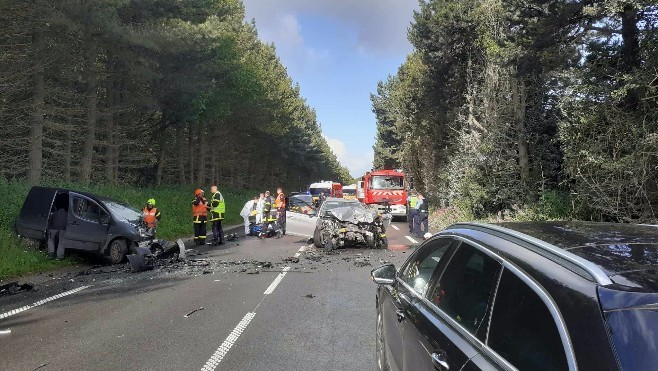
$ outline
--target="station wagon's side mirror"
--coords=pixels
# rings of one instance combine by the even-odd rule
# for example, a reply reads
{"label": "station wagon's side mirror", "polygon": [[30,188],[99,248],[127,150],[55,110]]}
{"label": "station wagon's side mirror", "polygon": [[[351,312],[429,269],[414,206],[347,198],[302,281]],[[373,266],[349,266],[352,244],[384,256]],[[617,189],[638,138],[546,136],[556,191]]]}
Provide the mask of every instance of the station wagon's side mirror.
{"label": "station wagon's side mirror", "polygon": [[387,264],[374,269],[371,272],[371,277],[374,282],[380,285],[389,285],[394,284],[397,272],[394,264]]}

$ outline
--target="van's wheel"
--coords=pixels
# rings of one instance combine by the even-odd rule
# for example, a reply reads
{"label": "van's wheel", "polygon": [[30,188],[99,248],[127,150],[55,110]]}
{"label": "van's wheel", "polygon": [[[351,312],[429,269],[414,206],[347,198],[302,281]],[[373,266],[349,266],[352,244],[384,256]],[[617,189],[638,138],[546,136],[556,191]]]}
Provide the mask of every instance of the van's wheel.
{"label": "van's wheel", "polygon": [[111,242],[108,253],[108,259],[111,264],[118,264],[122,262],[125,258],[127,250],[126,242],[121,239],[117,239]]}

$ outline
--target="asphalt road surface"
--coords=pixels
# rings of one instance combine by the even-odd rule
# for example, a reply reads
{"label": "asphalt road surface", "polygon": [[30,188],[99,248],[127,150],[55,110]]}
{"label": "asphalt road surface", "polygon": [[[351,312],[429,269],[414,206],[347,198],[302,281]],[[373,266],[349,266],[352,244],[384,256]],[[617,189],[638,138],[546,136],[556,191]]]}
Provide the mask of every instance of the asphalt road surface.
{"label": "asphalt road surface", "polygon": [[331,255],[306,244],[304,239],[288,236],[278,239],[243,238],[220,247],[200,247],[187,263],[163,264],[153,271],[131,274],[123,266],[78,268],[29,278],[35,283],[35,290],[0,298],[0,370],[105,370],[109,369],[154,370],[371,370],[375,368],[375,286],[369,278],[370,270],[386,261],[400,265],[409,254],[412,241],[406,236],[406,223],[393,223],[388,231],[390,250],[345,249]]}

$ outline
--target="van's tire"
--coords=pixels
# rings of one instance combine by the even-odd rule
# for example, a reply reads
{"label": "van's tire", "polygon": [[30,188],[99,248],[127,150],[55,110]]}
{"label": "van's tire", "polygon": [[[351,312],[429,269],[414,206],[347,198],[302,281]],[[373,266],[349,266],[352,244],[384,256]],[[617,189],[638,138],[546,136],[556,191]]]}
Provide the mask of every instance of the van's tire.
{"label": "van's tire", "polygon": [[119,264],[123,262],[126,256],[127,248],[126,241],[122,239],[116,239],[111,242],[108,251],[108,256],[107,256],[109,263],[114,264]]}
{"label": "van's tire", "polygon": [[320,248],[324,248],[324,246],[322,243],[321,238],[321,234],[319,229],[317,227],[314,232],[313,242],[314,242],[315,247]]}

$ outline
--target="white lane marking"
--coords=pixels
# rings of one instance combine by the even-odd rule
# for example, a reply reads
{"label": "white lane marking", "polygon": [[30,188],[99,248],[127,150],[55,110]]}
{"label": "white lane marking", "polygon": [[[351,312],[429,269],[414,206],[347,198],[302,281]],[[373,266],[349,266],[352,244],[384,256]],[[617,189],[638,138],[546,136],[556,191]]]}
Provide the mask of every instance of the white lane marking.
{"label": "white lane marking", "polygon": [[83,286],[78,288],[64,292],[59,294],[36,302],[30,305],[27,305],[13,310],[2,314],[0,314],[0,319],[3,319],[25,311],[39,306],[54,300],[76,293],[87,288],[92,286]]}
{"label": "white lane marking", "polygon": [[405,236],[409,241],[415,244],[419,244],[418,243],[416,240],[409,236]]}
{"label": "white lane marking", "polygon": [[268,295],[272,293],[277,286],[285,276],[290,267],[284,267],[282,271],[275,279],[266,290],[263,294],[264,295]]}
{"label": "white lane marking", "polygon": [[243,332],[256,314],[255,312],[248,312],[242,319],[233,330],[220,346],[214,353],[206,363],[201,370],[204,371],[214,371]]}
{"label": "white lane marking", "polygon": [[391,227],[394,229],[399,231],[400,229],[395,225],[391,224]]}
{"label": "white lane marking", "polygon": [[306,249],[306,246],[302,246],[298,251],[298,252],[294,254],[294,257],[298,258]]}

